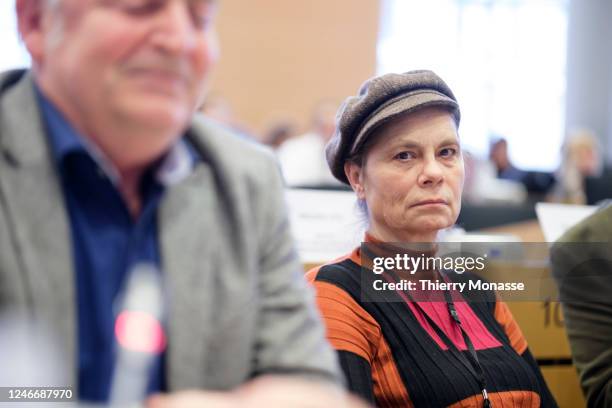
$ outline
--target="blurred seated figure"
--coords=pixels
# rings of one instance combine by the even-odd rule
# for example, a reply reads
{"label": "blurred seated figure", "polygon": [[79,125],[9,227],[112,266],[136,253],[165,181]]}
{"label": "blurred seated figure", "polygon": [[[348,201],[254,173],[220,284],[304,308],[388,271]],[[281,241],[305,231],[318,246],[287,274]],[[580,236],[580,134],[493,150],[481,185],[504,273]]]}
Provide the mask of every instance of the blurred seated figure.
{"label": "blurred seated figure", "polygon": [[275,151],[295,134],[295,125],[292,121],[288,119],[284,119],[272,123],[264,133],[262,138],[263,143],[269,146]]}
{"label": "blurred seated figure", "polygon": [[329,101],[323,101],[316,106],[312,119],[311,132],[289,139],[278,148],[277,153],[285,181],[288,186],[304,186],[339,185],[328,168],[325,160],[324,149],[326,144],[334,134],[335,128],[335,114],[337,105]]}
{"label": "blurred seated figure", "polygon": [[535,171],[528,171],[519,169],[514,166],[511,161],[508,152],[508,141],[502,137],[497,137],[491,142],[489,156],[490,162],[494,168],[496,178],[502,180],[508,180],[522,183],[526,191],[532,195],[531,199],[539,199],[538,195],[542,195],[547,193],[555,182],[555,178],[553,174],[549,172]]}
{"label": "blurred seated figure", "polygon": [[508,141],[504,138],[498,138],[492,142],[490,147],[489,158],[493,165],[495,166],[497,178],[518,181],[522,181],[525,175],[525,172],[516,168],[511,162],[508,153]]}
{"label": "blurred seated figure", "polygon": [[527,192],[523,184],[517,181],[497,178],[495,167],[491,162],[479,159],[471,153],[467,152],[465,154],[466,177],[464,191],[464,197],[466,201],[475,204],[521,204],[525,202],[527,198]]}
{"label": "blurred seated figure", "polygon": [[551,249],[551,263],[553,275],[559,287],[559,294],[563,309],[564,322],[571,349],[573,361],[576,367],[588,407],[612,407],[612,255],[609,249],[609,243],[612,232],[612,206],[602,209],[574,226],[561,237]]}
{"label": "blurred seated figure", "polygon": [[561,202],[571,204],[586,204],[585,181],[586,177],[598,176],[601,171],[601,167],[602,160],[599,151],[599,144],[597,138],[590,130],[584,129],[580,129],[569,134],[567,139],[562,148],[562,157],[561,164],[557,172],[557,182],[550,197],[552,201]]}

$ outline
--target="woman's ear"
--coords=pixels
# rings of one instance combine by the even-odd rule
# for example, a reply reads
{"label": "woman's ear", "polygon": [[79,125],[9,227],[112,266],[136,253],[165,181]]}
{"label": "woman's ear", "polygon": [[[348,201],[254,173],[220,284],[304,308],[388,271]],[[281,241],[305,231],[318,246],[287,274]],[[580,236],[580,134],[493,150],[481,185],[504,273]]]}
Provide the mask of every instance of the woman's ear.
{"label": "woman's ear", "polygon": [[362,167],[357,164],[353,162],[346,162],[344,165],[345,174],[352,188],[360,200],[365,199],[365,190],[362,177],[363,171]]}

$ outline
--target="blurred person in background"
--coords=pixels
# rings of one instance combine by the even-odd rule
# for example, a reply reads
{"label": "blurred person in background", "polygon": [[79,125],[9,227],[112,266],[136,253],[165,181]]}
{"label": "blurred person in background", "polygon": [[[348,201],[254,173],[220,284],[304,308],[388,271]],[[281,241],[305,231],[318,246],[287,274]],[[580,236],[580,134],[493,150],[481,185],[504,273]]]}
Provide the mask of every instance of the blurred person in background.
{"label": "blurred person in background", "polygon": [[295,133],[295,125],[293,121],[289,119],[279,120],[270,125],[264,133],[263,139],[263,143],[271,147],[275,151],[279,149],[285,142],[294,137]]}
{"label": "blurred person in background", "polygon": [[550,196],[550,201],[572,204],[586,204],[587,200],[585,190],[585,178],[599,175],[602,168],[602,161],[598,139],[590,130],[584,129],[580,129],[570,133],[562,148],[561,163],[556,176],[557,181]]}
{"label": "blurred person in background", "polygon": [[[420,301],[428,294],[403,290],[386,290],[382,296],[371,285],[373,278],[369,266],[373,256],[361,246],[346,256],[308,272],[307,277],[316,287],[318,304],[327,326],[327,337],[339,353],[342,368],[352,391],[380,407],[506,406],[555,407],[555,402],[518,326],[506,304],[489,290],[480,301],[472,301],[459,291],[444,291],[446,301]],[[406,251],[415,256],[435,256],[438,233],[454,225],[460,210],[465,171],[458,133],[460,114],[456,99],[446,83],[433,72],[421,70],[398,74],[387,74],[367,81],[356,96],[349,97],[339,111],[337,131],[327,146],[327,158],[331,171],[338,180],[351,186],[369,222],[364,241],[392,254],[394,248],[403,248],[410,243],[419,243],[420,251]],[[459,281],[463,275],[431,269],[416,270],[418,278]]]}
{"label": "blurred person in background", "polygon": [[325,161],[325,145],[334,134],[335,126],[335,114],[338,106],[330,101],[322,101],[315,106],[311,122],[311,130],[307,133],[289,139],[279,146],[277,153],[284,178],[288,186],[308,186],[339,185],[330,172]]}
{"label": "blurred person in background", "polygon": [[563,319],[571,349],[572,358],[578,372],[580,381],[588,407],[612,407],[612,254],[610,250],[610,238],[612,234],[612,207],[603,208],[570,229],[551,247],[551,264],[553,275],[558,285],[560,299],[563,309]]}
{"label": "blurred person in background", "polygon": [[525,175],[525,172],[516,168],[511,162],[508,152],[508,141],[504,138],[496,137],[490,146],[489,158],[491,162],[495,167],[497,178],[521,182]]}
{"label": "blurred person in background", "polygon": [[465,183],[463,191],[463,195],[466,203],[479,205],[498,204],[520,205],[525,203],[527,199],[527,192],[524,186],[519,182],[512,180],[498,178],[495,167],[490,161],[481,159],[467,151],[464,151],[465,177]]}
{"label": "blurred person in background", "polygon": [[149,385],[142,395],[164,392],[150,402],[157,407],[177,406],[256,405],[261,389],[281,392],[288,382],[297,384],[306,406],[331,406],[343,403],[336,357],[326,341],[309,288],[304,279],[289,231],[280,175],[272,155],[195,113],[218,55],[214,25],[217,3],[212,0],[16,0],[19,32],[32,58],[32,69],[11,71],[0,74],[0,312],[41,320],[62,347],[61,359],[67,383],[81,402],[108,404],[118,344],[115,335],[116,306],[130,270],[139,263],[149,263],[162,272],[167,309],[162,323],[168,348],[157,355],[147,375]]}

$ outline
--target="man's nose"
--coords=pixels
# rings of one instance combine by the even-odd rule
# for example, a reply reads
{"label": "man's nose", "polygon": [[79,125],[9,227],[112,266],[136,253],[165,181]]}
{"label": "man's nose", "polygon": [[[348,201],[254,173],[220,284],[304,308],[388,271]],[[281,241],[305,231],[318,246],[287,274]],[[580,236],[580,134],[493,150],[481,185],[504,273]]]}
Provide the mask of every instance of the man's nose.
{"label": "man's nose", "polygon": [[188,2],[184,0],[168,0],[163,9],[158,16],[158,25],[154,37],[154,41],[157,46],[172,54],[180,54],[189,52],[195,48],[197,34],[189,8]]}

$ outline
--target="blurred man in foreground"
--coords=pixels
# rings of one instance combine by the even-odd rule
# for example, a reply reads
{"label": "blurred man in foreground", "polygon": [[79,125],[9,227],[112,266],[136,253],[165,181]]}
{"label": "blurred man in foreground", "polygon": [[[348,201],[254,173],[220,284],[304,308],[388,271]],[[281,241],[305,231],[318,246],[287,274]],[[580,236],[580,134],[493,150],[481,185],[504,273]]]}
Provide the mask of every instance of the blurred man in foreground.
{"label": "blurred man in foreground", "polygon": [[[277,374],[317,380],[299,384],[300,390],[319,389],[326,407],[343,399],[334,386],[339,381],[335,358],[325,340],[290,239],[282,194],[282,184],[270,155],[193,114],[218,54],[213,24],[217,3],[211,0],[16,0],[19,31],[32,58],[32,70],[7,72],[0,76],[0,312],[32,317],[48,326],[63,349],[68,384],[81,401],[108,403],[119,343],[124,339],[139,351],[160,348],[149,369],[146,394],[187,390],[232,390],[257,376],[271,375],[263,382],[265,390],[273,389]],[[158,326],[146,318],[135,325],[145,331],[125,336],[115,323],[129,271],[143,263],[162,271],[165,307]],[[152,406],[225,404],[257,398],[259,380],[238,395],[191,391],[153,398]],[[147,344],[147,333],[158,340]]]}

